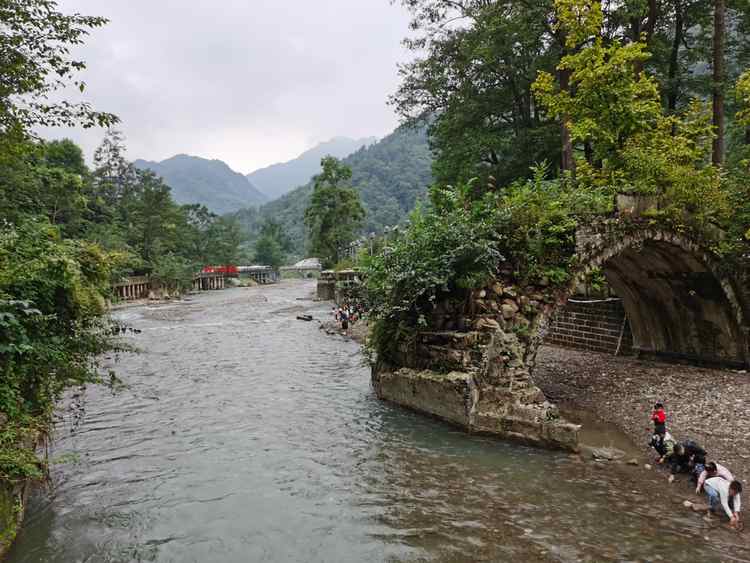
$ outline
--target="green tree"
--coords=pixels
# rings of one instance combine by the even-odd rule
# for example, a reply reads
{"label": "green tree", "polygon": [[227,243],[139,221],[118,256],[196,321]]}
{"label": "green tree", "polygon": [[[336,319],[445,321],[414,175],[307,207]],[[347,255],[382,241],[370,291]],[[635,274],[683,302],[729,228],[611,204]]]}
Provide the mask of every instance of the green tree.
{"label": "green tree", "polygon": [[172,199],[169,187],[159,178],[149,171],[140,171],[136,172],[137,182],[124,202],[122,214],[126,223],[126,230],[130,246],[136,250],[143,261],[148,264],[156,261],[160,256],[174,251],[177,244],[177,227],[179,219],[179,209]]}
{"label": "green tree", "polygon": [[679,114],[669,115],[664,112],[657,81],[641,69],[650,56],[643,42],[604,41],[601,34],[602,17],[600,6],[587,0],[557,0],[559,22],[572,44],[587,45],[563,57],[558,66],[569,72],[571,89],[567,90],[557,88],[552,74],[541,72],[533,89],[541,104],[556,118],[566,117],[573,142],[590,148],[577,160],[577,185],[589,185],[605,191],[662,195],[663,211],[681,222],[685,211],[691,212],[700,223],[725,221],[729,214],[727,191],[722,188],[718,171],[710,164],[712,132],[705,106],[696,102]]}
{"label": "green tree", "polygon": [[0,480],[39,475],[35,459],[18,444],[25,428],[48,422],[56,401],[66,387],[99,380],[97,357],[114,347],[112,328],[104,315],[109,288],[110,258],[95,245],[87,242],[61,239],[58,229],[44,219],[37,220],[29,219],[14,226],[0,225],[0,374],[0,411],[10,418],[0,442]]}
{"label": "green tree", "polygon": [[352,176],[352,170],[333,157],[326,157],[321,160],[322,173],[314,178],[314,188],[310,203],[305,212],[305,224],[309,230],[310,250],[313,255],[319,258],[324,266],[330,267],[337,263],[341,256],[341,251],[356,238],[365,216],[365,212],[360,202],[358,193],[349,186]]}
{"label": "green tree", "polygon": [[259,237],[255,245],[255,262],[259,264],[272,266],[274,269],[278,269],[284,262],[287,254],[291,249],[291,242],[279,223],[268,219],[261,228]]}
{"label": "green tree", "polygon": [[139,179],[136,168],[125,157],[126,150],[122,133],[113,129],[109,129],[100,145],[94,153],[94,192],[97,198],[98,210],[105,221],[110,216],[121,201],[126,198],[134,191]]}
{"label": "green tree", "polygon": [[183,215],[184,223],[181,229],[180,239],[183,255],[203,266],[209,265],[212,261],[212,230],[218,216],[208,210],[206,206],[198,204],[184,205],[181,209]]}
{"label": "green tree", "polygon": [[57,10],[57,2],[53,0],[4,0],[0,5],[0,73],[3,78],[0,85],[0,135],[15,131],[27,131],[34,126],[68,126],[81,124],[85,127],[110,125],[118,121],[115,115],[94,111],[88,103],[52,102],[52,94],[72,83],[83,92],[86,83],[74,79],[76,74],[85,68],[85,62],[70,57],[72,48],[83,43],[90,30],[102,26],[108,22],[105,18],[63,14]]}
{"label": "green tree", "polygon": [[211,261],[216,264],[221,265],[235,264],[239,257],[240,252],[240,248],[245,239],[238,221],[234,218],[230,217],[218,217],[209,231],[210,251]]}

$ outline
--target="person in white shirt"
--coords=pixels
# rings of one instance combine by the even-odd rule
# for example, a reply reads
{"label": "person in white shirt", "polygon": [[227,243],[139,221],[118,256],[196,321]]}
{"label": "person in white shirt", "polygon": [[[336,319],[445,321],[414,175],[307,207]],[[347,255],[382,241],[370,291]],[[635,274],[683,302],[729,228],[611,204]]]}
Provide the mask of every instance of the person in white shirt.
{"label": "person in white shirt", "polygon": [[733,475],[727,468],[720,464],[715,462],[710,462],[706,464],[705,468],[698,478],[696,490],[696,494],[700,494],[704,484],[707,479],[715,477],[719,477],[731,483],[734,479]]}
{"label": "person in white shirt", "polygon": [[730,525],[734,528],[738,527],[740,517],[741,503],[740,494],[742,491],[742,484],[736,480],[730,482],[720,477],[708,478],[704,483],[704,490],[708,496],[710,511],[716,511],[719,503],[730,520]]}

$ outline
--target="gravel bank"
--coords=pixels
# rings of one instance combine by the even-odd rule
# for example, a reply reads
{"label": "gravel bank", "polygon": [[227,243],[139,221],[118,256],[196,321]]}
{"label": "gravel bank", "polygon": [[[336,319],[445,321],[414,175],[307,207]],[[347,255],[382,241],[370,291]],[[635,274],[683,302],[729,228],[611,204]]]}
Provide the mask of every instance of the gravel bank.
{"label": "gravel bank", "polygon": [[709,458],[727,465],[738,478],[746,482],[750,479],[750,373],[642,361],[631,358],[545,346],[539,350],[534,379],[548,397],[561,404],[590,411],[602,419],[615,424],[646,452],[652,426],[649,420],[652,406],[658,399],[666,404],[668,428],[678,440],[692,438],[705,447]]}

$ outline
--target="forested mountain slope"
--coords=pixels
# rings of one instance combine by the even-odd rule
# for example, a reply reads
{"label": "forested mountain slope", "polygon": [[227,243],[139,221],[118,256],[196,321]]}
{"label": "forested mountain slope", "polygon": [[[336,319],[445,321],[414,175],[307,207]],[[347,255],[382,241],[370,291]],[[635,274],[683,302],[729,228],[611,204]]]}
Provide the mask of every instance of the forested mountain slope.
{"label": "forested mountain slope", "polygon": [[[378,143],[361,149],[343,160],[352,170],[352,185],[359,192],[367,214],[363,233],[380,232],[386,226],[395,225],[403,221],[419,199],[425,194],[432,180],[431,168],[432,158],[427,139],[426,129],[401,127]],[[312,181],[284,196],[258,208],[244,209],[234,215],[238,218],[251,240],[255,238],[263,222],[267,220],[276,221],[291,240],[294,254],[305,255],[305,238],[304,215],[313,188]]]}
{"label": "forested mountain slope", "polygon": [[151,162],[143,160],[134,161],[135,166],[142,169],[148,169],[164,179],[165,183],[171,187],[174,199],[181,204],[203,204],[215,213],[226,214],[248,206],[257,205],[267,201],[264,195],[241,174],[234,171],[225,163],[219,160],[212,160],[181,154],[160,162]]}
{"label": "forested mountain slope", "polygon": [[341,159],[350,155],[359,149],[377,142],[377,138],[373,137],[358,139],[353,139],[345,137],[335,137],[329,141],[321,143],[292,160],[282,163],[278,163],[258,170],[247,175],[248,180],[264,194],[270,202],[290,192],[298,186],[306,184],[314,176],[320,172],[320,161],[325,156],[331,156]]}

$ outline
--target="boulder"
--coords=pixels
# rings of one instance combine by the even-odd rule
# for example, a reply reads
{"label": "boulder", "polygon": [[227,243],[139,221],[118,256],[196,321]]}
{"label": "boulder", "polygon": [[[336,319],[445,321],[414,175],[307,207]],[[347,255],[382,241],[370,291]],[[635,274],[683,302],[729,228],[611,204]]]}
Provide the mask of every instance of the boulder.
{"label": "boulder", "polygon": [[496,320],[487,318],[480,318],[476,323],[476,330],[500,330],[500,325]]}
{"label": "boulder", "polygon": [[601,460],[612,461],[620,459],[626,454],[622,451],[615,448],[601,448],[593,448],[591,451],[592,457],[597,460]]}
{"label": "boulder", "polygon": [[513,302],[504,302],[501,308],[502,312],[503,318],[507,320],[511,320],[518,312],[518,307]]}

